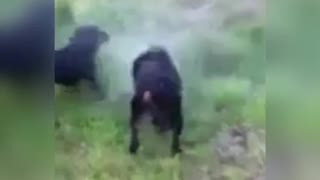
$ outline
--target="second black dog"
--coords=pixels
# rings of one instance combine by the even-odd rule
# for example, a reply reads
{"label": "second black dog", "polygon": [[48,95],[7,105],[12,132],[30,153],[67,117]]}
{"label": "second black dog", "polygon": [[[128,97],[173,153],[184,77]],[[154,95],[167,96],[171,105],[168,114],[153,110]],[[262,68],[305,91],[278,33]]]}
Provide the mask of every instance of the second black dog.
{"label": "second black dog", "polygon": [[182,102],[182,97],[181,93],[182,89],[182,83],[179,75],[167,51],[161,47],[152,47],[135,59],[132,71],[135,92],[131,102],[131,115],[130,120],[131,136],[129,149],[130,153],[135,154],[139,148],[138,125],[140,116],[145,112],[149,112],[152,116],[152,124],[162,132],[172,130],[173,134],[172,139],[172,145],[171,150],[173,155],[181,152],[180,143],[179,138],[182,132],[183,127]]}
{"label": "second black dog", "polygon": [[90,25],[82,26],[76,29],[74,36],[70,40],[69,44],[65,47],[61,49],[55,51],[55,83],[65,86],[74,86],[78,84],[81,80],[86,80],[90,82],[91,88],[99,93],[101,98],[103,98],[104,94],[97,80],[96,75],[96,67],[95,60],[97,52],[100,46],[105,43],[109,41],[109,36],[106,32],[102,31],[96,26]]}

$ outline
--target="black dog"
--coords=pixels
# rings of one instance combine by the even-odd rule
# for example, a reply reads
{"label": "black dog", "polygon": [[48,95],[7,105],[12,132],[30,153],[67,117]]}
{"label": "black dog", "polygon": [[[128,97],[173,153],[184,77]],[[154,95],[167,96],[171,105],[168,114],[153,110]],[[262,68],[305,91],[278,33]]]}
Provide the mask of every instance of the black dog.
{"label": "black dog", "polygon": [[90,25],[86,26],[82,26],[76,29],[74,36],[70,40],[69,44],[65,47],[61,49],[55,51],[55,83],[66,86],[74,86],[78,84],[81,80],[85,80],[89,81],[92,89],[100,93],[102,99],[105,96],[97,80],[96,75],[96,71],[95,58],[98,50],[101,45],[109,41],[109,36],[106,32],[102,31],[96,26]]}
{"label": "black dog", "polygon": [[134,62],[132,72],[134,83],[134,88],[135,90],[133,98],[131,100],[131,115],[130,119],[131,137],[129,149],[131,154],[135,154],[139,148],[138,129],[137,125],[139,121],[139,117],[145,112],[149,112],[152,116],[152,122],[155,127],[159,129],[160,132],[164,132],[169,130],[173,130],[173,135],[171,151],[174,155],[181,152],[180,143],[179,139],[183,128],[182,101],[182,97],[181,93],[182,89],[182,82],[178,73],[168,53],[164,48],[155,46],[151,48],[137,58]]}

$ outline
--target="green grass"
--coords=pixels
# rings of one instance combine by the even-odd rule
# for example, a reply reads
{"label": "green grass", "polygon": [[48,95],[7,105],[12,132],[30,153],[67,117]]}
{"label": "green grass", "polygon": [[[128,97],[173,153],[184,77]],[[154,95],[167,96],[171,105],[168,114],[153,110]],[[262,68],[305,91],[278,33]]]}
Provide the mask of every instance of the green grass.
{"label": "green grass", "polygon": [[[142,180],[159,180],[164,179],[173,180],[188,179],[193,180],[198,176],[203,178],[208,177],[214,178],[212,174],[202,169],[216,169],[211,165],[216,163],[214,155],[212,151],[212,142],[217,132],[224,123],[235,124],[229,119],[236,116],[243,117],[243,121],[247,121],[259,128],[264,128],[263,124],[265,120],[263,112],[261,112],[264,107],[264,94],[259,92],[255,93],[251,96],[246,93],[250,85],[238,79],[231,80],[220,80],[219,93],[213,93],[212,102],[216,99],[230,107],[221,113],[214,112],[214,109],[201,108],[192,110],[189,104],[185,105],[185,117],[186,123],[182,140],[182,146],[185,151],[184,154],[173,158],[170,155],[170,136],[166,136],[160,137],[154,133],[152,128],[144,130],[140,134],[142,146],[137,156],[130,156],[127,149],[129,137],[128,120],[128,110],[123,109],[123,115],[116,111],[112,111],[112,103],[90,103],[73,98],[66,101],[65,95],[60,99],[61,94],[57,94],[56,101],[56,117],[62,124],[62,128],[55,131],[56,146],[55,159],[56,179],[77,179],[101,180],[105,179],[116,180],[129,180],[133,179]],[[231,115],[235,107],[240,114]],[[124,103],[122,107],[128,107]],[[227,86],[222,86],[222,84],[227,84]]]}

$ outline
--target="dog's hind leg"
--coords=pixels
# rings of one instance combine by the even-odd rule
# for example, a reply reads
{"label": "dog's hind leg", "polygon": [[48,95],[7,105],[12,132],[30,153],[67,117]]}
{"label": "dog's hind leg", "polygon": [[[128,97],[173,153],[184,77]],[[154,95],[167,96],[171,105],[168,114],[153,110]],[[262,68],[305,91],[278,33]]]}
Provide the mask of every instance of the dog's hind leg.
{"label": "dog's hind leg", "polygon": [[180,146],[180,136],[182,133],[183,127],[183,123],[182,106],[182,99],[179,95],[177,98],[175,103],[173,103],[171,115],[171,120],[173,127],[172,126],[173,130],[172,145],[171,147],[172,155],[175,155],[182,152],[182,150]]}
{"label": "dog's hind leg", "polygon": [[136,154],[138,149],[140,145],[138,134],[138,121],[143,111],[143,109],[140,100],[137,96],[134,96],[131,101],[131,113],[129,121],[131,133],[129,149],[129,152],[132,154]]}

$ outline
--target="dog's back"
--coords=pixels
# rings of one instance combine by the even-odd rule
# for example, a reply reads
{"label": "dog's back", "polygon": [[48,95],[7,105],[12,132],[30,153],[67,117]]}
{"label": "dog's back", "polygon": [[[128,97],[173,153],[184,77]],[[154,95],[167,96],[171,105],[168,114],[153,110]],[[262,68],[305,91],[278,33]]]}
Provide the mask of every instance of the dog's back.
{"label": "dog's back", "polygon": [[151,49],[144,53],[135,60],[132,74],[133,76],[136,93],[140,94],[140,93],[148,90],[152,92],[175,93],[180,93],[181,89],[181,82],[180,77],[168,53],[163,48],[159,48],[155,50]]}

